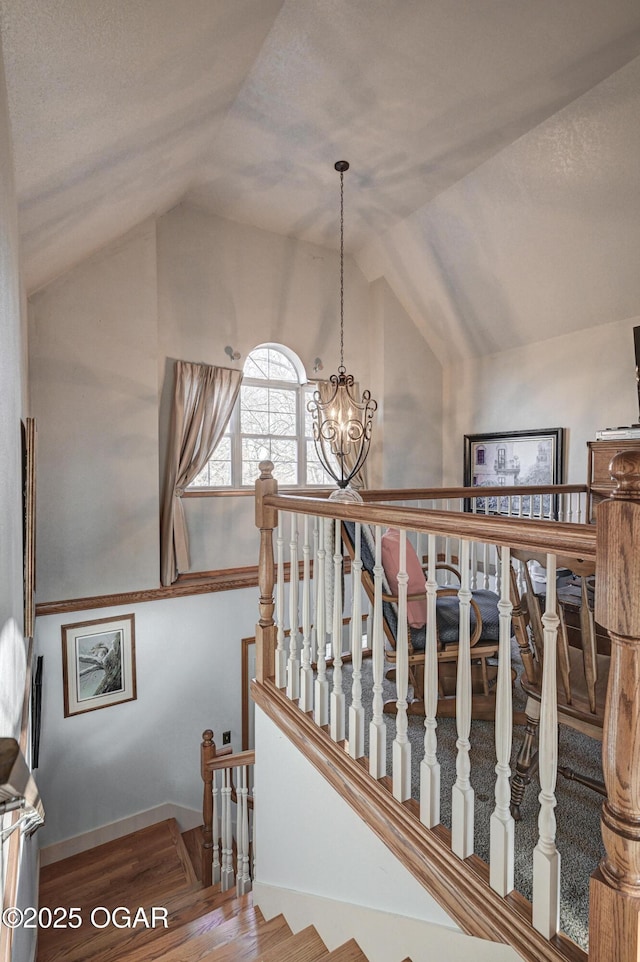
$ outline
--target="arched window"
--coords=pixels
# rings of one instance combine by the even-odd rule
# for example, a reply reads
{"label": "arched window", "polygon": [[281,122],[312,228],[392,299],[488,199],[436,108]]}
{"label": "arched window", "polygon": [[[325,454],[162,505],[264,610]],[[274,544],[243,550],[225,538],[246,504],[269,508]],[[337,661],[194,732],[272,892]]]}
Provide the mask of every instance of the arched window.
{"label": "arched window", "polygon": [[317,457],[313,440],[312,421],[306,405],[314,389],[307,381],[303,365],[294,353],[282,345],[264,343],[251,351],[244,364],[241,390],[226,431],[207,465],[190,488],[252,487],[259,474],[259,461],[268,460],[274,462],[274,475],[282,486],[311,485],[325,485],[331,483]]}

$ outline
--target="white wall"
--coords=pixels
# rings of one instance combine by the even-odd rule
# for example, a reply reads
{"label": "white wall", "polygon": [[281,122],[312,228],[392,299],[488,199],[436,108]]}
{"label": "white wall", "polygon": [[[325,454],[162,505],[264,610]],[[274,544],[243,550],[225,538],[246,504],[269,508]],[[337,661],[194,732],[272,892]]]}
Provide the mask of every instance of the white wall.
{"label": "white wall", "polygon": [[115,244],[101,251],[33,297],[30,303],[30,387],[32,408],[38,427],[37,490],[37,599],[50,601],[145,588],[158,585],[158,475],[156,281],[155,224],[150,220]]}
{"label": "white wall", "polygon": [[[19,724],[25,688],[25,655],[23,635],[22,449],[21,444],[21,419],[26,415],[25,394],[26,370],[22,323],[16,197],[13,178],[13,160],[1,44],[0,47],[0,419],[0,573],[0,736],[15,737],[19,734]],[[36,837],[22,841],[18,881],[18,904],[23,908],[37,903],[37,879],[36,870],[38,841]],[[13,957],[22,960],[32,959],[35,952],[35,932],[15,930],[13,944]],[[4,846],[0,874],[4,877],[8,846]],[[0,819],[1,827],[5,826],[6,820]]]}
{"label": "white wall", "polygon": [[[432,957],[452,962],[472,958],[478,962],[511,962],[520,958],[510,947],[464,936],[458,926],[312,765],[261,710],[256,709],[256,799],[255,826],[257,855],[256,876],[260,886],[283,890],[285,916],[287,890],[384,911],[430,923]],[[400,959],[403,955],[387,956]]]}
{"label": "white wall", "polygon": [[[30,303],[30,398],[39,429],[38,474],[38,601],[51,601],[151,587],[159,584],[159,497],[176,358],[225,365],[231,363],[224,349],[228,344],[241,353],[240,367],[250,349],[265,341],[282,342],[295,351],[311,374],[315,357],[322,357],[327,375],[337,367],[339,356],[339,261],[336,253],[215,217],[183,204],[155,221],[148,221],[34,295]],[[251,499],[185,501],[194,571],[255,564],[255,532]],[[384,352],[369,331],[369,287],[352,260],[347,258],[345,274],[345,365],[379,397],[384,384],[371,382],[373,356]],[[389,361],[401,368],[401,357]]]}
{"label": "white wall", "polygon": [[[47,813],[47,823],[41,831],[41,846],[47,846],[168,802],[198,811],[203,803],[198,754],[203,730],[213,728],[217,745],[222,745],[222,730],[231,730],[234,750],[241,750],[241,638],[254,636],[257,617],[257,590],[248,589],[238,592],[227,592],[39,618],[37,622],[37,646],[44,659],[42,726],[38,780]],[[137,700],[65,718],[63,708],[61,626],[134,612],[137,680]]]}
{"label": "white wall", "polygon": [[21,478],[22,474],[20,424],[23,413],[23,380],[25,376],[21,328],[19,266],[16,198],[13,180],[13,161],[2,56],[0,51],[0,345],[0,452],[0,546],[0,627],[12,616],[23,626],[22,522]]}
{"label": "white wall", "polygon": [[[160,378],[162,382],[160,460],[163,467],[173,371],[166,360],[177,358],[227,366],[232,363],[224,350],[227,344],[242,355],[236,366],[241,369],[247,355],[257,344],[270,341],[285,344],[300,357],[308,376],[313,376],[314,359],[319,355],[325,364],[321,377],[330,376],[339,364],[339,258],[335,252],[216,217],[183,203],[158,221],[158,313]],[[185,509],[189,528],[192,569],[205,570],[256,563],[253,506],[249,499],[221,499],[185,500]],[[345,365],[364,387],[379,389],[371,380],[371,355],[376,346],[369,334],[368,285],[350,257],[345,260]]]}
{"label": "white wall", "polygon": [[442,367],[385,280],[379,279],[371,285],[373,301],[378,301],[382,319],[383,386],[380,415],[375,426],[375,436],[381,430],[384,448],[382,487],[426,487],[440,485],[442,477],[442,429],[443,411],[442,388]]}
{"label": "white wall", "polygon": [[444,484],[461,484],[463,479],[463,434],[559,427],[568,428],[565,479],[567,483],[585,483],[587,471],[587,440],[594,440],[597,429],[635,423],[639,420],[632,330],[640,321],[640,317],[579,331],[486,357],[469,359],[445,370]]}

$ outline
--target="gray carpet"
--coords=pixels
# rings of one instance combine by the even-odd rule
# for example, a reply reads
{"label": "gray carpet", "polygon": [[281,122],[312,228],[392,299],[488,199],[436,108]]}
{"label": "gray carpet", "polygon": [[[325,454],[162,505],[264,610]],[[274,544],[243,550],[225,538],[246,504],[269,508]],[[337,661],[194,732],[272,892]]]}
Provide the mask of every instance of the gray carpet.
{"label": "gray carpet", "polygon": [[[559,776],[556,791],[557,846],[561,856],[561,929],[586,950],[588,945],[588,899],[589,877],[604,854],[600,830],[601,797],[588,788]],[[489,820],[495,805],[495,752],[493,722],[473,721],[471,731],[471,781],[475,794],[475,852],[487,862],[489,857]],[[539,784],[535,777],[527,789],[521,810],[522,820],[515,825],[515,888],[530,900],[532,896],[532,854],[538,838]],[[559,732],[559,764],[570,766],[594,778],[601,778],[601,744],[560,725]],[[457,737],[455,719],[438,719],[438,760],[441,766],[441,823],[451,828],[451,790],[456,778],[455,766]],[[409,737],[412,747],[412,797],[419,798],[419,765],[424,753],[424,718],[409,715]],[[364,659],[362,672],[363,696],[366,717],[365,754],[368,754],[368,727],[371,715],[372,664],[370,659]],[[391,775],[391,746],[396,733],[394,715],[385,715],[387,725],[388,771]],[[517,726],[513,734],[512,769],[524,734],[524,726]],[[351,700],[351,664],[344,664],[343,685],[348,706]],[[524,709],[525,697],[517,681],[513,690],[514,709]],[[395,685],[384,680],[384,700],[395,698]],[[514,644],[514,668],[520,663],[517,648]]]}

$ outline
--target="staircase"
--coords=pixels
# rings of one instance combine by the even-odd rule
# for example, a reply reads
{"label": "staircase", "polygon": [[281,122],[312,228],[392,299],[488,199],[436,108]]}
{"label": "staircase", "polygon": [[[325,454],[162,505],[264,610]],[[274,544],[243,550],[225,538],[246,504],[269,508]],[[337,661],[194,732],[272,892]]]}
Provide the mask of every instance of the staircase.
{"label": "staircase", "polygon": [[[202,888],[194,866],[198,864],[197,832],[181,834],[173,818],[41,869],[40,887],[41,919],[45,924],[39,928],[37,962],[221,962],[366,962],[366,958],[353,940],[329,952],[313,926],[293,934],[282,914],[267,921],[253,904],[251,893],[238,898],[233,890],[222,894],[217,886]],[[49,907],[52,911],[52,922],[67,923],[65,929],[46,925]],[[64,917],[57,907],[65,908],[68,914]]]}

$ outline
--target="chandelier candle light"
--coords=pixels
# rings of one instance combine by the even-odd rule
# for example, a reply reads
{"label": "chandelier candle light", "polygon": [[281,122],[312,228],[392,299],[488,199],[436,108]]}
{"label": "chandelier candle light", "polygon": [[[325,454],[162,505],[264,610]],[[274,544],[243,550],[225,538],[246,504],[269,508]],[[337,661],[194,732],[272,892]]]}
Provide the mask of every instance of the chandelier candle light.
{"label": "chandelier candle light", "polygon": [[347,489],[349,483],[363,466],[368,454],[371,440],[373,416],[378,406],[368,390],[363,392],[360,400],[356,399],[354,376],[346,373],[344,365],[344,174],[349,168],[348,161],[337,161],[334,166],[340,175],[340,363],[337,374],[330,375],[329,383],[333,389],[323,401],[320,391],[316,389],[307,407],[313,417],[313,431],[316,450],[323,467],[334,479],[340,489]]}

